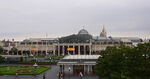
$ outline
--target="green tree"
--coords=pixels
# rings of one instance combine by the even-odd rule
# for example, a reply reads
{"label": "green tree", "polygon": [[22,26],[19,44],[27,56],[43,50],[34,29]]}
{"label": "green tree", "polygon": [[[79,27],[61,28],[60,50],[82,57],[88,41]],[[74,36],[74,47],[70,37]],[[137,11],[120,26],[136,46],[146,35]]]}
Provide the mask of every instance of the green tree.
{"label": "green tree", "polygon": [[4,49],[0,46],[0,54],[3,53]]}
{"label": "green tree", "polygon": [[1,56],[0,57],[0,62],[2,62],[5,58]]}
{"label": "green tree", "polygon": [[12,48],[11,48],[10,52],[14,54],[17,54],[18,50],[18,49],[14,47]]}
{"label": "green tree", "polygon": [[150,43],[146,43],[144,44],[140,44],[136,47],[133,48],[125,46],[115,47],[107,47],[105,51],[102,51],[100,55],[101,55],[97,62],[98,64],[96,65],[95,72],[99,75],[101,79],[150,79]]}

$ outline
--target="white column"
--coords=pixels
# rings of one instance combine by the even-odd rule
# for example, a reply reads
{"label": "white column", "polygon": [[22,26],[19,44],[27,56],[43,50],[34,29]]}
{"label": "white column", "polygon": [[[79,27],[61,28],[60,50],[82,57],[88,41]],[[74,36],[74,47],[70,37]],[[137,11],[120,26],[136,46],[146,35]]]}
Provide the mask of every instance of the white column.
{"label": "white column", "polygon": [[31,48],[30,50],[30,54],[29,57],[32,53]]}
{"label": "white column", "polygon": [[[70,53],[67,49],[67,54],[69,54]],[[69,44],[67,48],[68,49],[69,48]]]}
{"label": "white column", "polygon": [[86,55],[86,47],[85,44],[83,50],[84,48],[84,55]]}
{"label": "white column", "polygon": [[62,47],[62,53],[63,51],[62,55],[64,55],[64,44]]}
{"label": "white column", "polygon": [[23,55],[23,49],[21,52],[21,55]]}
{"label": "white column", "polygon": [[80,55],[80,45],[78,45],[78,55]]}
{"label": "white column", "polygon": [[93,45],[89,45],[89,51],[90,49],[89,54],[90,56],[91,54],[91,46]]}
{"label": "white column", "polygon": [[87,70],[88,68],[87,73],[89,73],[90,68],[89,70],[89,65],[86,66],[88,67]]}
{"label": "white column", "polygon": [[73,45],[74,50],[73,51],[73,55],[75,55],[75,46]]}
{"label": "white column", "polygon": [[58,57],[60,54],[60,46],[58,44]]}
{"label": "white column", "polygon": [[55,53],[56,48],[55,50],[55,45],[53,45],[53,55],[55,56],[56,51]]}

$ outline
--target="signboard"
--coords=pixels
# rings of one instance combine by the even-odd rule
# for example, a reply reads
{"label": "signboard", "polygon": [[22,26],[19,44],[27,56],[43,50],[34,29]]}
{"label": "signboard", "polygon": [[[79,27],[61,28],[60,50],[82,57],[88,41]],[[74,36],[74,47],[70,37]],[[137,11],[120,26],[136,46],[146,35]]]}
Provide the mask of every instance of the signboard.
{"label": "signboard", "polygon": [[32,49],[32,51],[37,51],[39,49]]}
{"label": "signboard", "polygon": [[74,51],[76,49],[74,48],[67,48],[68,51]]}

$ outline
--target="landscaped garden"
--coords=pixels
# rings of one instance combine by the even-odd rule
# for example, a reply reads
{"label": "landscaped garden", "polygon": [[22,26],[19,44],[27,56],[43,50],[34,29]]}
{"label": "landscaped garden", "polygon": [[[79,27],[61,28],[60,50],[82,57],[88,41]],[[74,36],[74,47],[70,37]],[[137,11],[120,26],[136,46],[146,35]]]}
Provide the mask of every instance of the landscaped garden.
{"label": "landscaped garden", "polygon": [[[16,75],[16,73],[19,75],[34,75],[35,69],[33,66],[0,66],[0,75]],[[44,66],[38,66],[36,69],[36,73],[37,75],[40,74],[45,71],[49,69],[50,69],[50,67]]]}
{"label": "landscaped garden", "polygon": [[39,62],[31,61],[28,61],[24,62],[18,62],[18,64],[30,64],[28,65],[36,63],[40,65],[56,65],[58,63],[56,62]]}

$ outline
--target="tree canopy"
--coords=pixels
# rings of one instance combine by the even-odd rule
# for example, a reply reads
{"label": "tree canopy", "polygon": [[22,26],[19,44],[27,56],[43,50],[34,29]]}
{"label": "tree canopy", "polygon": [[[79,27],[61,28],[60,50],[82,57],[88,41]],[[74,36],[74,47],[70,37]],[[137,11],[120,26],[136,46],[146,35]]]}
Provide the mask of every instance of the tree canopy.
{"label": "tree canopy", "polygon": [[0,55],[4,50],[0,45]]}
{"label": "tree canopy", "polygon": [[10,52],[12,53],[17,54],[18,50],[18,49],[14,47],[12,48],[11,48]]}
{"label": "tree canopy", "polygon": [[96,74],[100,76],[100,79],[150,79],[150,43],[146,43],[144,44],[140,44],[136,47],[131,47],[133,48],[125,46],[115,47],[107,47],[105,51],[103,51],[100,53],[101,57],[100,56],[97,62],[98,64],[96,66],[95,70]]}

